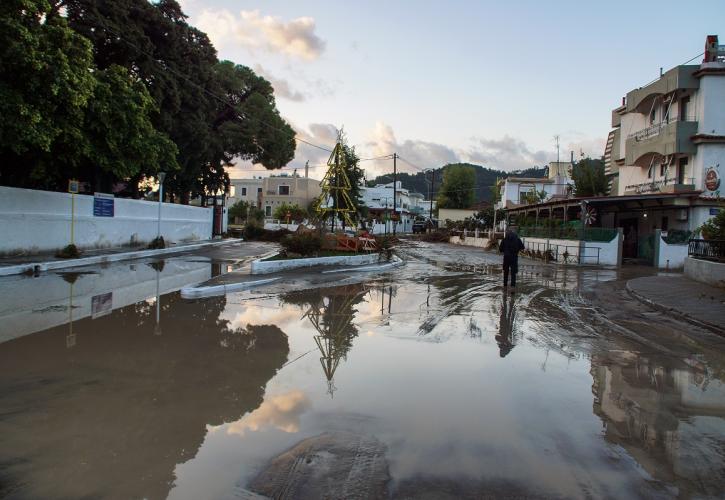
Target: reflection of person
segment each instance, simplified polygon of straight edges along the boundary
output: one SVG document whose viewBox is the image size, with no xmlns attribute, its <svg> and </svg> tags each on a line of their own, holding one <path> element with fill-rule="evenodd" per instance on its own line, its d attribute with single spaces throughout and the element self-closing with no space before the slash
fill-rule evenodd
<svg viewBox="0 0 725 500">
<path fill-rule="evenodd" d="M 516 275 L 518 271 L 518 253 L 526 247 L 518 236 L 513 228 L 508 228 L 506 234 L 499 247 L 499 251 L 503 253 L 503 259 L 504 287 L 508 286 L 509 271 L 511 274 L 511 286 L 515 288 L 516 282 Z"/>
<path fill-rule="evenodd" d="M 515 299 L 504 292 L 502 301 L 499 328 L 499 333 L 494 337 L 499 347 L 500 353 L 500 357 L 505 357 L 514 348 L 513 337 L 514 307 Z"/>
</svg>

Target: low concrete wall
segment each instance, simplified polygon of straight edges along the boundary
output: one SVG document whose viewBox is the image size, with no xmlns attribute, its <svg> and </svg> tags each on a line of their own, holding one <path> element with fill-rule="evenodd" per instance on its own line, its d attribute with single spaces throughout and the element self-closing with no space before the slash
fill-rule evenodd
<svg viewBox="0 0 725 500">
<path fill-rule="evenodd" d="M 338 265 L 351 266 L 377 263 L 380 258 L 378 253 L 368 254 L 344 256 L 338 256 L 311 258 L 294 259 L 269 261 L 259 260 L 252 261 L 251 266 L 251 270 L 252 274 L 263 274 L 299 268 L 330 265 Z"/>
<path fill-rule="evenodd" d="M 725 263 L 718 263 L 700 259 L 697 259 L 687 256 L 684 262 L 684 274 L 691 279 L 704 283 L 718 287 L 725 288 Z"/>
<path fill-rule="evenodd" d="M 688 255 L 688 243 L 676 244 L 667 244 L 661 237 L 657 238 L 657 234 L 654 241 L 659 242 L 659 249 L 655 251 L 656 259 L 655 263 L 659 269 L 682 269 L 685 264 L 685 260 Z"/>
<path fill-rule="evenodd" d="M 71 206 L 71 194 L 14 188 L 0 186 L 0 234 L 4 235 L 0 240 L 0 255 L 29 254 L 54 251 L 70 243 Z M 158 202 L 117 198 L 113 199 L 113 217 L 94 216 L 94 195 L 75 195 L 74 238 L 75 243 L 80 249 L 115 247 L 147 243 L 157 236 Z M 167 203 L 163 203 L 161 229 L 162 236 L 169 242 L 189 241 L 209 239 L 212 233 L 213 209 Z"/>
<path fill-rule="evenodd" d="M 528 250 L 539 251 L 543 252 L 549 248 L 556 258 L 556 262 L 562 264 L 573 264 L 617 266 L 621 264 L 620 259 L 621 255 L 620 248 L 620 235 L 619 235 L 609 242 L 582 242 L 575 240 L 547 239 L 543 238 L 523 237 L 522 240 Z M 565 252 L 569 255 L 564 259 Z"/>
<path fill-rule="evenodd" d="M 452 236 L 450 239 L 450 243 L 460 245 L 478 247 L 482 248 L 486 248 L 489 242 L 489 238 L 471 236 L 467 236 L 463 238 L 459 236 Z"/>
</svg>

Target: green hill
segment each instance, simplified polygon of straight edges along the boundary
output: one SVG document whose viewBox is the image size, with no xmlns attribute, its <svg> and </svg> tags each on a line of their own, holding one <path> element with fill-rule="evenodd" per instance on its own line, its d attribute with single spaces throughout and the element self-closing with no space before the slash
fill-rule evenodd
<svg viewBox="0 0 725 500">
<path fill-rule="evenodd" d="M 435 195 L 442 180 L 444 169 L 452 165 L 466 165 L 474 168 L 476 173 L 476 202 L 490 201 L 492 197 L 491 187 L 495 184 L 497 179 L 511 176 L 524 177 L 546 177 L 546 167 L 534 167 L 510 172 L 506 172 L 468 163 L 446 165 L 435 170 Z M 422 172 L 412 173 L 398 173 L 398 179 L 402 184 L 403 188 L 423 194 L 428 200 L 431 174 Z M 393 182 L 393 176 L 391 172 L 390 174 L 379 176 L 368 182 L 369 187 L 378 184 Z"/>
</svg>

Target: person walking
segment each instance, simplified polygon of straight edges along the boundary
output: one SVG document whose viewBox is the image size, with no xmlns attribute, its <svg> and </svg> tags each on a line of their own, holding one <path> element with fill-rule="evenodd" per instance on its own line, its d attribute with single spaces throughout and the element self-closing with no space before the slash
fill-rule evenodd
<svg viewBox="0 0 725 500">
<path fill-rule="evenodd" d="M 525 248 L 525 247 L 522 241 L 517 235 L 513 227 L 507 229 L 504 239 L 500 242 L 499 251 L 503 253 L 503 271 L 504 287 L 508 286 L 509 272 L 511 276 L 511 286 L 516 287 L 516 275 L 518 271 L 518 253 Z"/>
</svg>

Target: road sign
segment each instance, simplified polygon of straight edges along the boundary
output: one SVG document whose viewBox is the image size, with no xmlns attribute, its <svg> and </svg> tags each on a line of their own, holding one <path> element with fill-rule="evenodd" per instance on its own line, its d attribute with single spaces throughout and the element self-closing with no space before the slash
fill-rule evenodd
<svg viewBox="0 0 725 500">
<path fill-rule="evenodd" d="M 100 217 L 114 217 L 114 199 L 113 195 L 102 193 L 94 193 L 93 215 Z"/>
<path fill-rule="evenodd" d="M 71 179 L 68 183 L 68 192 L 73 194 L 77 194 L 79 191 L 79 181 L 75 179 Z"/>
</svg>

